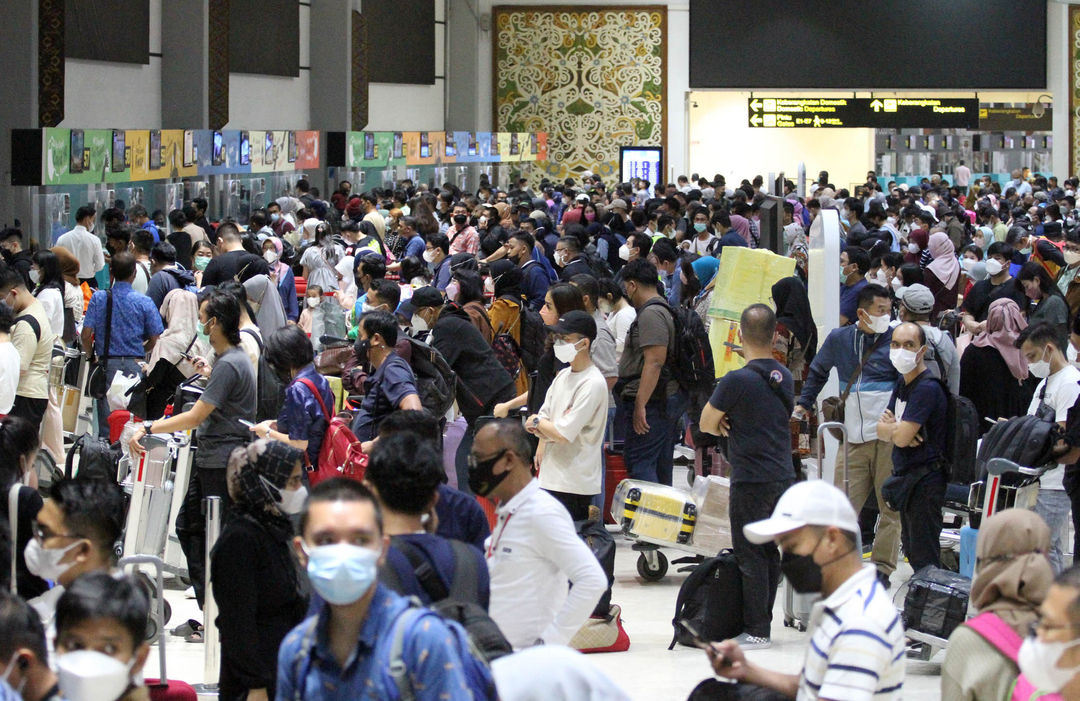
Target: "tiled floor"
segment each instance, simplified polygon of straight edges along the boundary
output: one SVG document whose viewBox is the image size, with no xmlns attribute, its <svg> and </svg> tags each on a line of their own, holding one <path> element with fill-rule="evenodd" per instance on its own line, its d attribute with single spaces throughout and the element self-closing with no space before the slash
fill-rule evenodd
<svg viewBox="0 0 1080 701">
<path fill-rule="evenodd" d="M 700 650 L 678 647 L 672 651 L 666 650 L 672 635 L 671 619 L 679 586 L 686 575 L 672 571 L 661 582 L 645 583 L 638 576 L 636 570 L 637 553 L 630 550 L 629 543 L 617 536 L 619 544 L 616 560 L 616 579 L 613 601 L 622 607 L 625 627 L 631 638 L 631 649 L 624 653 L 593 655 L 591 661 L 615 680 L 637 701 L 682 700 L 710 671 L 705 655 Z M 774 617 L 772 649 L 749 653 L 756 661 L 769 667 L 794 673 L 801 667 L 808 635 L 782 626 L 782 594 L 778 599 Z M 204 646 L 186 643 L 180 638 L 170 638 L 167 644 L 168 675 L 193 683 L 204 680 Z M 939 663 L 908 662 L 905 696 L 926 701 L 939 698 Z M 168 591 L 167 596 L 173 608 L 171 628 L 198 613 L 194 600 L 186 599 L 182 591 Z M 157 675 L 156 647 L 147 665 L 147 677 Z M 910 568 L 905 566 L 894 578 L 900 581 L 910 575 Z M 679 557 L 678 551 L 668 551 L 670 557 Z"/>
</svg>

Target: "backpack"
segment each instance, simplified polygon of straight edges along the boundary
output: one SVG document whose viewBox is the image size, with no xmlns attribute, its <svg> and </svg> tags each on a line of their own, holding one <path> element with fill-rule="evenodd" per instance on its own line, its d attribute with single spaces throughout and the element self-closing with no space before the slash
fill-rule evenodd
<svg viewBox="0 0 1080 701">
<path fill-rule="evenodd" d="M 325 480 L 336 477 L 345 477 L 358 481 L 363 481 L 369 457 L 364 454 L 360 442 L 352 432 L 346 419 L 331 414 L 314 382 L 306 378 L 299 378 L 299 382 L 305 385 L 313 394 L 322 410 L 328 425 L 319 453 L 317 465 L 310 467 L 308 473 L 309 481 L 312 487 Z"/>
<path fill-rule="evenodd" d="M 700 390 L 710 391 L 716 379 L 713 353 L 705 326 L 696 311 L 680 306 L 674 308 L 661 298 L 655 298 L 645 304 L 642 309 L 651 305 L 657 304 L 665 307 L 673 319 L 675 333 L 674 344 L 674 355 L 667 358 L 664 369 L 670 378 L 677 381 L 681 390 L 688 393 Z"/>
<path fill-rule="evenodd" d="M 123 453 L 119 446 L 113 447 L 105 440 L 89 434 L 81 434 L 75 440 L 68 452 L 65 463 L 64 478 L 69 480 L 73 477 L 80 479 L 103 479 L 116 483 L 118 476 L 118 465 Z M 74 460 L 77 455 L 79 459 L 79 467 L 77 475 L 73 475 Z"/>
<path fill-rule="evenodd" d="M 616 548 L 614 538 L 604 525 L 602 519 L 575 521 L 575 528 L 578 535 L 588 546 L 599 562 L 607 579 L 607 588 L 594 609 L 592 617 L 606 617 L 610 614 Z"/>
<path fill-rule="evenodd" d="M 946 455 L 949 462 L 949 469 L 947 477 L 949 483 L 969 485 L 977 481 L 978 477 L 976 469 L 979 434 L 979 414 L 974 404 L 968 397 L 952 396 L 946 388 L 947 404 L 947 424 Z"/>
<path fill-rule="evenodd" d="M 540 360 L 545 351 L 547 335 L 547 328 L 539 312 L 523 303 L 520 310 L 519 321 L 520 325 L 519 344 L 520 357 L 528 373 L 535 372 L 538 368 Z"/>
<path fill-rule="evenodd" d="M 687 576 L 679 590 L 673 619 L 674 635 L 668 649 L 673 649 L 676 643 L 688 646 L 695 646 L 692 636 L 680 624 L 680 620 L 687 620 L 706 641 L 717 641 L 733 638 L 743 632 L 743 606 L 742 577 L 732 549 L 724 549 L 715 557 L 704 560 Z"/>
<path fill-rule="evenodd" d="M 988 473 L 987 466 L 989 461 L 994 458 L 1005 458 L 1023 467 L 1038 468 L 1053 462 L 1053 447 L 1060 435 L 1061 430 L 1057 423 L 1041 415 L 1023 415 L 995 423 L 983 437 L 977 453 L 976 467 L 978 478 L 983 480 Z M 1009 483 L 1003 477 L 1003 484 Z"/>
<path fill-rule="evenodd" d="M 257 392 L 256 409 L 256 421 L 277 420 L 284 402 L 285 386 L 267 360 L 263 343 L 258 334 L 250 329 L 242 329 L 239 333 L 246 333 L 255 341 L 259 349 L 259 356 L 256 388 Z"/>
<path fill-rule="evenodd" d="M 407 337 L 411 347 L 410 363 L 416 382 L 416 386 L 422 406 L 438 417 L 444 416 L 454 403 L 457 383 L 457 377 L 441 353 L 432 346 L 412 337 Z"/>
<path fill-rule="evenodd" d="M 497 360 L 512 378 L 516 380 L 521 370 L 521 363 L 520 359 L 521 353 L 520 347 L 511 334 L 512 329 L 520 324 L 521 314 L 520 309 L 518 319 L 507 331 L 500 331 L 494 335 L 491 346 Z"/>
</svg>

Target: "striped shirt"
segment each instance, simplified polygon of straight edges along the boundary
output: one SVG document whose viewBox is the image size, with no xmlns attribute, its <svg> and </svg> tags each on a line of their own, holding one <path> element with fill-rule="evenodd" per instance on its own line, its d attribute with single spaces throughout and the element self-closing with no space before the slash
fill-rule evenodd
<svg viewBox="0 0 1080 701">
<path fill-rule="evenodd" d="M 876 578 L 875 567 L 868 565 L 846 581 L 826 599 L 814 605 L 811 615 L 811 638 L 799 684 L 797 699 L 803 701 L 822 698 L 855 701 L 863 699 L 898 700 L 901 696 L 905 665 L 904 629 L 899 615 L 888 595 Z"/>
</svg>

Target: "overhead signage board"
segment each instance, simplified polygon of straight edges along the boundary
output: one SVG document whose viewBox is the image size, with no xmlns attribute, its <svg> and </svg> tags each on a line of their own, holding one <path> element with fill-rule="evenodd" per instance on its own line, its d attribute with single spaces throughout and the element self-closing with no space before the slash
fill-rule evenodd
<svg viewBox="0 0 1080 701">
<path fill-rule="evenodd" d="M 748 100 L 748 123 L 751 128 L 922 128 L 933 129 L 960 128 L 979 129 L 979 103 L 977 99 L 923 98 L 841 98 L 819 97 L 753 97 Z"/>
<path fill-rule="evenodd" d="M 1052 106 L 1043 106 L 1041 110 L 1036 110 L 1034 105 L 1030 104 L 1016 106 L 984 104 L 979 109 L 979 128 L 984 131 L 1052 131 Z M 1036 116 L 1036 111 L 1040 111 L 1042 115 Z"/>
</svg>

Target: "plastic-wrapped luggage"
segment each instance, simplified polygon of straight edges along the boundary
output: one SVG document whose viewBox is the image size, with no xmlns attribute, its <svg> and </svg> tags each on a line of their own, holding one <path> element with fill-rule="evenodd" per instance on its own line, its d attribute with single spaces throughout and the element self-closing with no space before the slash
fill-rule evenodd
<svg viewBox="0 0 1080 701">
<path fill-rule="evenodd" d="M 947 639 L 955 628 L 965 621 L 970 594 L 971 580 L 955 572 L 927 565 L 912 576 L 905 600 L 903 615 L 905 627 L 925 634 Z"/>
<path fill-rule="evenodd" d="M 652 541 L 685 544 L 690 543 L 697 517 L 697 508 L 687 493 L 667 486 L 641 480 L 624 480 L 616 487 L 611 509 L 613 518 L 620 524 L 623 532 L 633 537 L 640 537 Z"/>
</svg>

